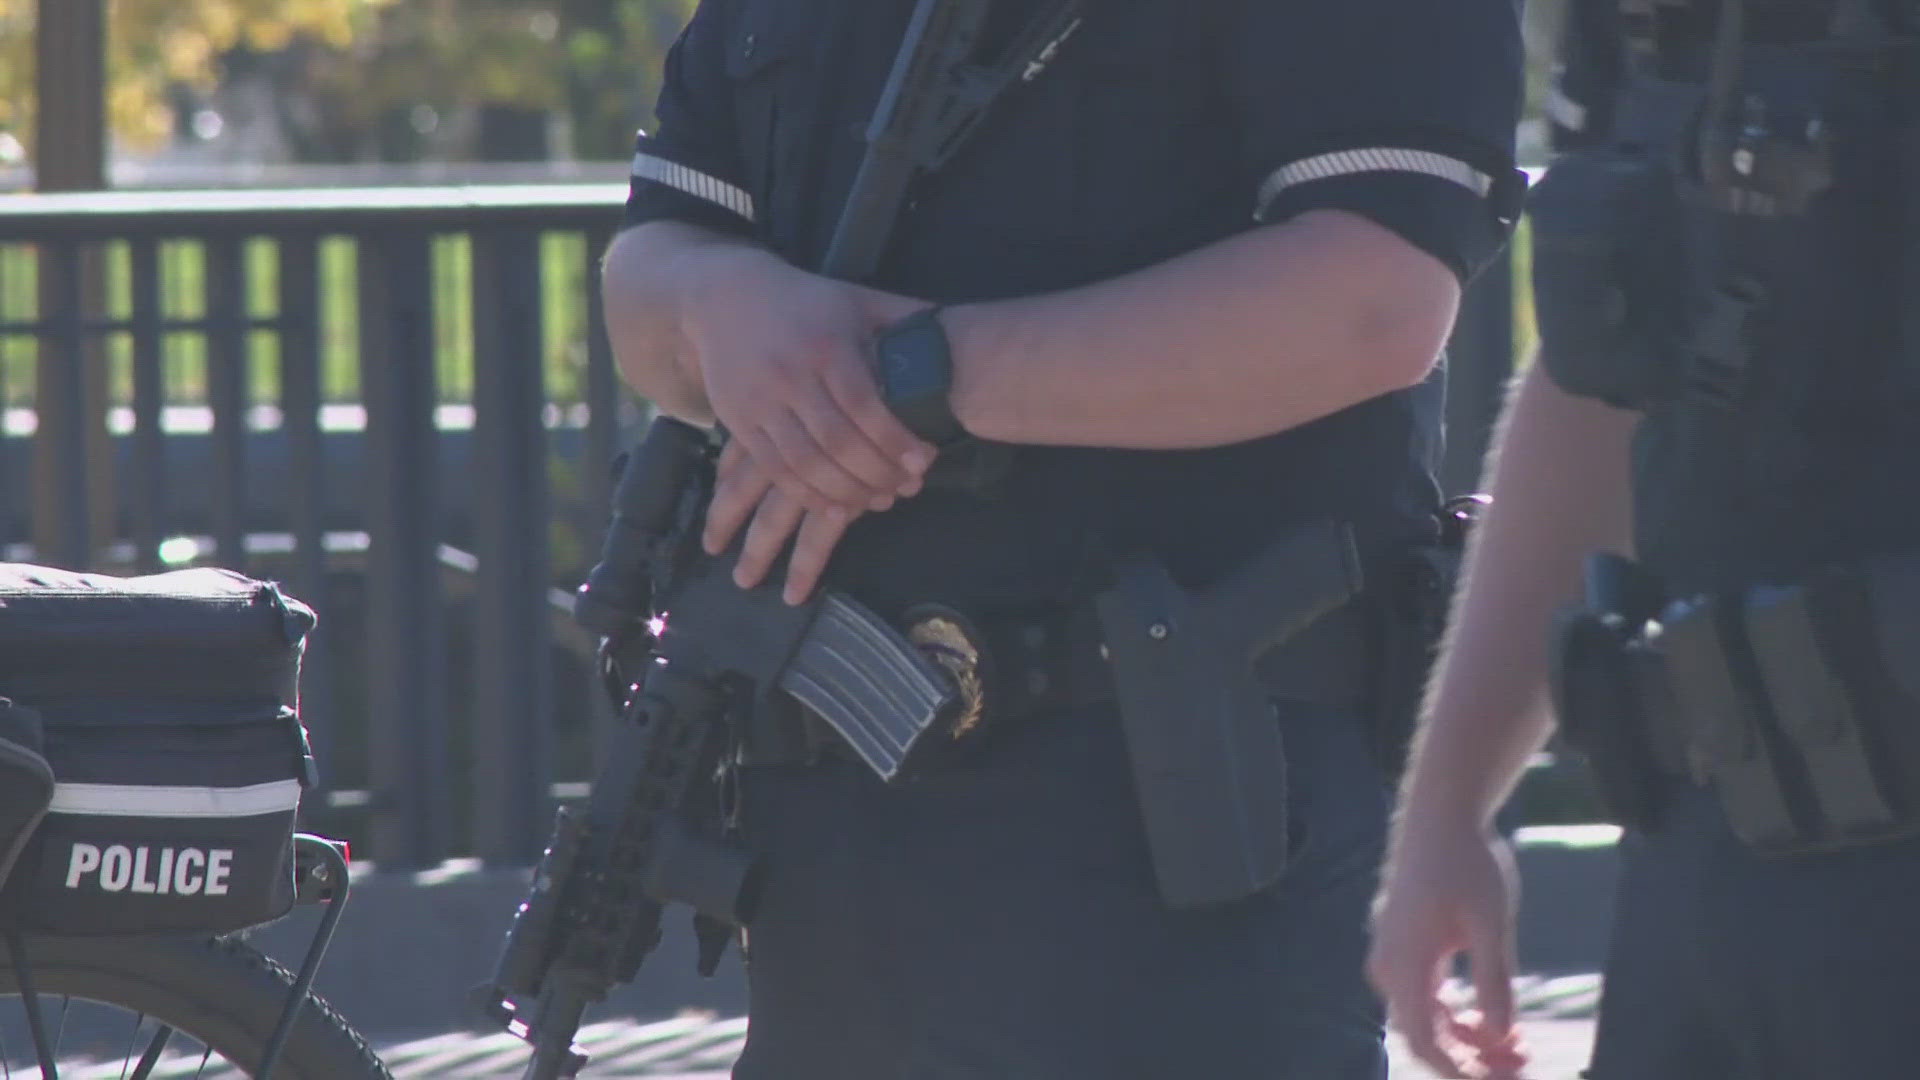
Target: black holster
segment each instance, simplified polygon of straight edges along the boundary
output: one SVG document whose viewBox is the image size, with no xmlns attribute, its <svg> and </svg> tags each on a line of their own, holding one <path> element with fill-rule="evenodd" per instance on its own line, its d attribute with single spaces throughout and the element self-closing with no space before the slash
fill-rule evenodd
<svg viewBox="0 0 1920 1080">
<path fill-rule="evenodd" d="M 1115 566 L 1113 587 L 1095 600 L 1147 842 L 1161 897 L 1172 908 L 1196 908 L 1232 902 L 1263 890 L 1279 878 L 1289 857 L 1285 751 L 1271 698 L 1254 673 L 1256 662 L 1328 613 L 1350 602 L 1360 587 L 1359 562 L 1349 529 L 1327 522 L 1299 529 L 1204 592 L 1188 592 L 1149 557 L 1120 559 Z"/>
<path fill-rule="evenodd" d="M 1664 775 L 1683 771 L 1679 753 L 1662 753 L 1656 717 L 1665 713 L 1655 700 L 1657 681 L 1649 677 L 1655 658 L 1641 646 L 1641 632 L 1658 605 L 1659 586 L 1632 561 L 1605 552 L 1588 560 L 1584 600 L 1556 617 L 1549 657 L 1551 698 L 1566 743 L 1586 758 L 1604 807 L 1614 822 L 1644 832 L 1657 826 L 1663 806 Z"/>
</svg>

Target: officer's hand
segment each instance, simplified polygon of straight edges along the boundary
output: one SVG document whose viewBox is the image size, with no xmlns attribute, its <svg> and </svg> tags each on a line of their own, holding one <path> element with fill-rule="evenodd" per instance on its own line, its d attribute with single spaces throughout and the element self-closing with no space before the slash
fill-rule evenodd
<svg viewBox="0 0 1920 1080">
<path fill-rule="evenodd" d="M 1525 1061 L 1514 1030 L 1512 976 L 1516 966 L 1513 933 L 1517 884 L 1511 853 L 1504 841 L 1473 828 L 1411 823 L 1398 840 L 1373 912 L 1373 941 L 1367 967 L 1370 980 L 1386 1002 L 1390 1024 L 1401 1033 L 1410 1051 L 1442 1077 L 1518 1078 Z M 1455 955 L 1464 948 L 1469 953 L 1478 1011 L 1457 1013 L 1441 999 L 1440 991 Z"/>
<path fill-rule="evenodd" d="M 919 302 L 809 274 L 761 251 L 737 257 L 685 301 L 685 335 L 695 348 L 704 387 L 717 419 L 771 480 L 800 504 L 819 511 L 835 505 L 847 513 L 879 508 L 888 498 L 916 493 L 936 449 L 913 436 L 881 401 L 870 367 L 871 338 L 878 329 L 924 306 Z"/>
<path fill-rule="evenodd" d="M 794 540 L 783 588 L 783 598 L 790 604 L 801 604 L 813 592 L 834 550 L 857 512 L 849 512 L 836 504 L 812 509 L 774 482 L 771 475 L 736 442 L 728 442 L 718 461 L 715 493 L 709 507 L 702 539 L 707 553 L 717 555 L 726 549 L 751 514 L 733 578 L 742 588 L 751 588 L 764 579 L 790 537 Z"/>
</svg>

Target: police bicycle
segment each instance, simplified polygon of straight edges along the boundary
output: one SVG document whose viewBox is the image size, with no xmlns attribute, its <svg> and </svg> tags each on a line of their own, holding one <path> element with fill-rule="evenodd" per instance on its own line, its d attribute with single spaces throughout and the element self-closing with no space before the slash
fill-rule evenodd
<svg viewBox="0 0 1920 1080">
<path fill-rule="evenodd" d="M 315 613 L 272 583 L 209 567 L 127 578 L 0 562 L 0 1080 L 17 1075 L 70 1080 L 248 1077 L 281 1080 L 390 1080 L 390 1074 L 358 1034 L 310 989 L 351 890 L 346 844 L 296 831 L 301 801 L 320 779 L 298 708 L 300 663 Z M 313 936 L 296 973 L 268 958 L 245 938 L 252 929 L 321 904 Z"/>
<path fill-rule="evenodd" d="M 142 1080 L 185 1077 L 269 1077 L 280 1080 L 391 1080 L 390 1074 L 366 1041 L 310 987 L 347 895 L 347 863 L 337 843 L 305 834 L 297 838 L 295 871 L 301 905 L 326 905 L 302 970 L 293 973 L 249 944 L 242 935 L 146 935 L 131 937 L 8 935 L 0 944 L 0 1078 L 37 1076 L 67 1080 Z"/>
</svg>

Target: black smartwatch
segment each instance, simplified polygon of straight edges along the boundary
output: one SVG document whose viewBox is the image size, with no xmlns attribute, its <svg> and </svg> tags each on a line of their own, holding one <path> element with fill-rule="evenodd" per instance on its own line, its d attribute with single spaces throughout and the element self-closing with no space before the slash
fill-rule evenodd
<svg viewBox="0 0 1920 1080">
<path fill-rule="evenodd" d="M 950 395 L 953 373 L 950 344 L 939 318 L 940 308 L 936 305 L 904 318 L 881 331 L 875 343 L 875 372 L 882 400 L 910 432 L 938 448 L 947 448 L 968 437 L 951 410 Z"/>
</svg>

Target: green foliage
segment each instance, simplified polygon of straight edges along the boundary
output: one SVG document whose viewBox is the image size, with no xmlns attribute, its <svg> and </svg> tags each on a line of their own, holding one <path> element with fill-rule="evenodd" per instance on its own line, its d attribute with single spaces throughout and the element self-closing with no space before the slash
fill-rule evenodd
<svg viewBox="0 0 1920 1080">
<path fill-rule="evenodd" d="M 1516 366 L 1524 365 L 1532 355 L 1538 343 L 1538 336 L 1532 284 L 1532 233 L 1530 219 L 1523 217 L 1515 231 L 1510 248 L 1513 270 L 1513 337 Z"/>
<path fill-rule="evenodd" d="M 697 0 L 589 0 L 593 5 L 612 14 L 612 19 L 599 22 L 580 21 L 569 33 L 567 44 L 573 89 L 572 104 L 577 150 L 583 158 L 625 158 L 630 150 L 636 124 L 651 123 L 651 109 L 658 93 L 661 61 L 678 32 L 691 17 Z"/>
<path fill-rule="evenodd" d="M 659 67 L 669 45 L 691 14 L 696 0 L 409 0 L 382 8 L 348 49 L 311 54 L 304 73 L 318 111 L 361 133 L 422 106 L 441 114 L 463 106 L 494 106 L 536 113 L 569 115 L 573 123 L 575 157 L 619 160 L 627 155 L 636 126 L 644 122 L 657 92 Z"/>
<path fill-rule="evenodd" d="M 560 403 L 582 402 L 585 393 L 587 259 L 583 236 L 552 232 L 540 241 L 543 380 L 550 399 Z M 474 354 L 471 244 L 463 234 L 436 238 L 431 255 L 436 385 L 442 402 L 471 402 Z M 359 400 L 359 338 L 356 252 L 353 240 L 337 236 L 321 242 L 319 304 L 322 395 L 330 403 Z M 161 243 L 159 254 L 161 315 L 170 321 L 205 318 L 205 251 L 196 240 Z M 194 328 L 165 333 L 161 350 L 163 395 L 169 404 L 203 403 L 208 389 L 206 334 Z M 33 321 L 37 316 L 37 262 L 29 245 L 0 245 L 0 323 Z M 30 333 L 0 333 L 0 407 L 32 406 L 34 400 L 36 341 Z M 245 248 L 246 312 L 251 319 L 278 317 L 278 253 L 273 239 L 251 239 Z M 247 345 L 249 390 L 254 403 L 275 403 L 280 397 L 278 334 L 264 329 L 250 332 Z M 122 322 L 131 316 L 131 261 L 124 241 L 105 245 L 105 317 Z M 109 394 L 113 405 L 132 403 L 132 340 L 125 330 L 105 335 L 111 370 Z"/>
<path fill-rule="evenodd" d="M 353 157 L 397 116 L 404 124 L 419 106 L 440 114 L 462 106 L 496 106 L 572 117 L 576 156 L 591 159 L 624 159 L 636 127 L 647 122 L 666 50 L 695 7 L 696 0 L 108 0 L 109 116 L 115 135 L 129 146 L 157 145 L 174 130 L 169 95 L 180 87 L 207 91 L 243 64 L 272 70 L 285 117 L 302 114 L 312 130 L 293 133 L 303 152 L 316 159 Z M 35 5 L 42 0 L 0 0 L 0 129 L 26 140 L 33 122 Z"/>
<path fill-rule="evenodd" d="M 165 102 L 167 88 L 175 83 L 210 87 L 219 77 L 219 56 L 241 47 L 267 52 L 285 48 L 298 37 L 334 48 L 346 47 L 371 12 L 393 0 L 107 0 L 109 86 L 106 100 L 114 133 L 133 143 L 152 143 L 164 139 L 171 128 Z M 32 130 L 34 91 L 34 36 L 38 0 L 0 0 L 0 129 L 24 134 Z"/>
</svg>

